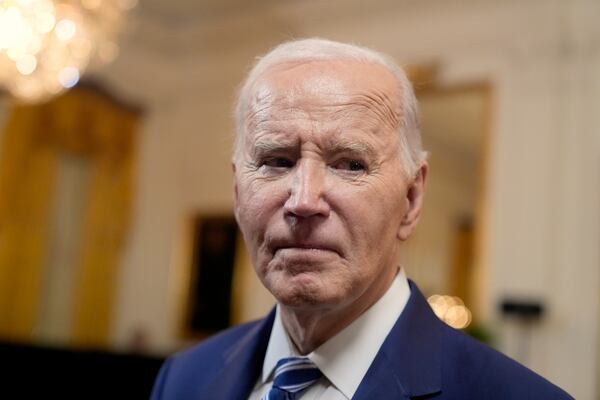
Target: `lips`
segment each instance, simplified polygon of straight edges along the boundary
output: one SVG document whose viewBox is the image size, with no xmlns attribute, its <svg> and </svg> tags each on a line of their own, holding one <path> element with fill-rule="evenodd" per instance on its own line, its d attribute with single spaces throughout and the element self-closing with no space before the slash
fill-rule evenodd
<svg viewBox="0 0 600 400">
<path fill-rule="evenodd" d="M 288 249 L 298 251 L 302 251 L 304 250 L 309 251 L 313 250 L 318 251 L 326 251 L 333 252 L 339 255 L 341 254 L 339 247 L 332 243 L 326 241 L 316 240 L 305 241 L 282 239 L 275 239 L 271 241 L 270 246 L 274 255 L 277 251 Z"/>
</svg>

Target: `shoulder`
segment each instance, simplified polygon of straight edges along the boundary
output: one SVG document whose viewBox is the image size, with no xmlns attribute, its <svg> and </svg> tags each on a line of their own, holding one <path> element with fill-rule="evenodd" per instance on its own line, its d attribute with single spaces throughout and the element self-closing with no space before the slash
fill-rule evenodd
<svg viewBox="0 0 600 400">
<path fill-rule="evenodd" d="M 390 355 L 397 357 L 392 363 L 411 390 L 430 393 L 434 388 L 441 392 L 440 399 L 485 399 L 489 400 L 522 399 L 540 400 L 553 399 L 573 399 L 568 394 L 542 377 L 492 348 L 449 326 L 436 317 L 427 301 L 413 282 L 409 282 L 411 286 L 411 296 L 402 314 L 393 330 L 394 340 L 390 340 L 387 348 Z M 410 368 L 402 363 L 408 358 Z"/>
<path fill-rule="evenodd" d="M 260 324 L 262 320 L 248 323 L 228 329 L 209 338 L 194 346 L 181 351 L 169 357 L 162 366 L 154 384 L 152 399 L 167 398 L 187 398 L 193 391 L 211 381 L 221 370 L 225 364 L 228 354 L 254 329 Z"/>
<path fill-rule="evenodd" d="M 453 328 L 443 325 L 443 351 L 444 355 L 442 367 L 445 382 L 449 383 L 447 389 L 457 394 L 464 393 L 465 388 L 475 392 L 476 398 L 503 399 L 573 399 L 567 393 L 544 378 L 501 353 Z"/>
</svg>

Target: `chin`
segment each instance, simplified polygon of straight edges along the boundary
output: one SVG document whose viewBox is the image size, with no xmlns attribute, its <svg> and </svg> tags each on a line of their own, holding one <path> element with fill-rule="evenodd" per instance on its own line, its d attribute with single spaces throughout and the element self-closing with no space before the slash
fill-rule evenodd
<svg viewBox="0 0 600 400">
<path fill-rule="evenodd" d="M 274 285 L 269 289 L 279 303 L 287 307 L 296 308 L 318 308 L 326 306 L 332 306 L 338 303 L 343 296 L 339 293 L 327 289 L 328 285 L 323 286 L 322 280 L 318 279 L 313 276 L 302 276 L 305 274 L 301 274 L 290 278 L 286 278 L 280 285 Z"/>
</svg>

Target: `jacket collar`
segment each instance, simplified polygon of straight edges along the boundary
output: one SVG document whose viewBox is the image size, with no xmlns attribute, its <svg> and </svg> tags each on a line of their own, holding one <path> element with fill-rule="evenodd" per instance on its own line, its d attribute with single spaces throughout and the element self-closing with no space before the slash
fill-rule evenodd
<svg viewBox="0 0 600 400">
<path fill-rule="evenodd" d="M 353 399 L 394 398 L 394 396 L 407 398 L 432 394 L 441 391 L 442 372 L 441 368 L 443 323 L 435 316 L 426 300 L 414 283 L 410 280 L 411 295 L 405 309 L 387 337 L 381 349 L 366 374 Z"/>
</svg>

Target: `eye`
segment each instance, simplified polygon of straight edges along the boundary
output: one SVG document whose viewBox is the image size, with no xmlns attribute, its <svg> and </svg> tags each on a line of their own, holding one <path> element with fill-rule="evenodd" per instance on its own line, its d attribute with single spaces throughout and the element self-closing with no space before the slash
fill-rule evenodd
<svg viewBox="0 0 600 400">
<path fill-rule="evenodd" d="M 340 160 L 333 164 L 333 168 L 340 170 L 348 171 L 353 172 L 357 172 L 364 171 L 366 168 L 364 163 L 360 161 L 356 160 L 348 159 L 342 159 L 344 160 Z"/>
<path fill-rule="evenodd" d="M 262 160 L 261 166 L 265 166 L 273 168 L 290 168 L 294 166 L 294 162 L 290 159 L 283 157 L 271 157 L 273 158 L 268 158 L 263 161 Z"/>
</svg>

